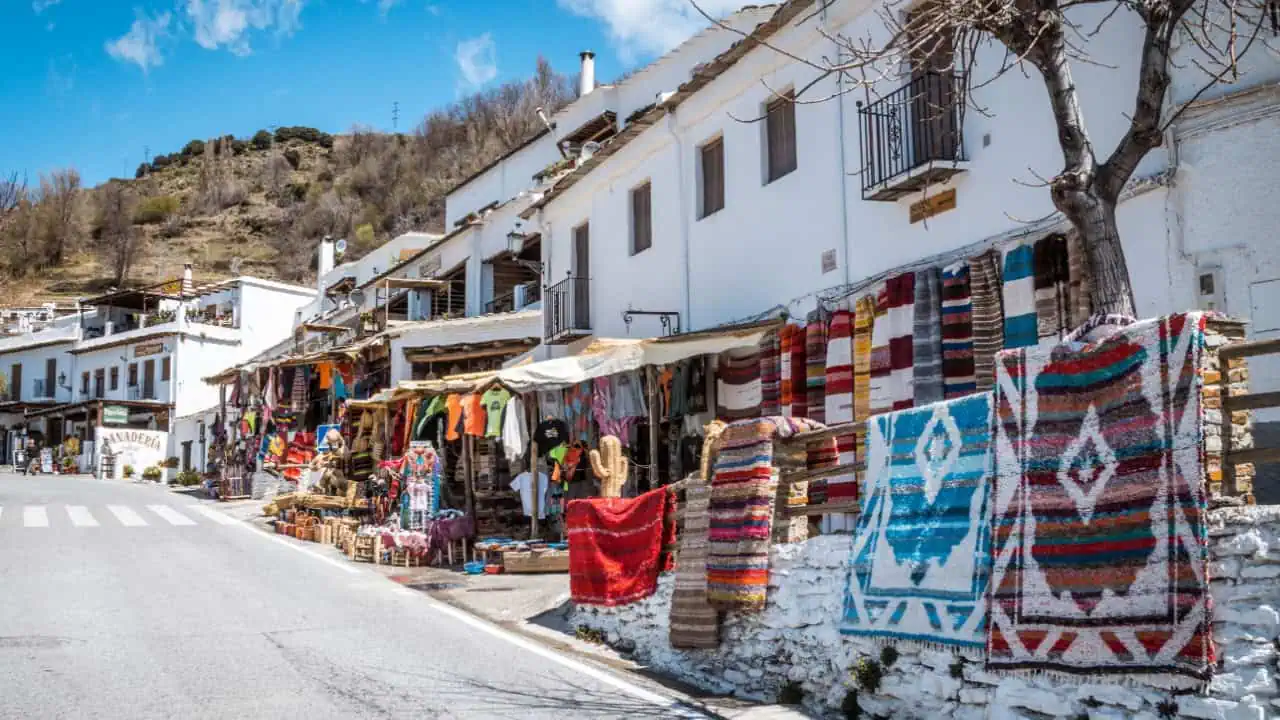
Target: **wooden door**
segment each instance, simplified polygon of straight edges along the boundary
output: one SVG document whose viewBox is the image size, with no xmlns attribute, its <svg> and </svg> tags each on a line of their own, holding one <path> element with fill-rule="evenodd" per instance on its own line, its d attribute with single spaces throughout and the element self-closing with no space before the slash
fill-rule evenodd
<svg viewBox="0 0 1280 720">
<path fill-rule="evenodd" d="M 590 329 L 590 304 L 589 281 L 590 270 L 589 255 L 589 224 L 584 224 L 574 229 L 573 264 L 573 329 Z"/>
<path fill-rule="evenodd" d="M 960 68 L 953 67 L 956 61 L 954 33 L 948 30 L 930 32 L 911 57 L 910 127 L 911 145 L 914 156 L 909 166 L 915 166 L 931 160 L 954 160 L 959 143 L 959 126 L 954 105 L 957 100 L 955 78 Z M 913 12 L 911 25 L 918 23 L 925 25 L 932 24 L 922 21 L 933 10 L 927 6 Z"/>
<path fill-rule="evenodd" d="M 145 399 L 151 400 L 155 399 L 155 362 L 153 358 L 145 361 L 144 366 L 144 370 L 142 396 Z"/>
</svg>

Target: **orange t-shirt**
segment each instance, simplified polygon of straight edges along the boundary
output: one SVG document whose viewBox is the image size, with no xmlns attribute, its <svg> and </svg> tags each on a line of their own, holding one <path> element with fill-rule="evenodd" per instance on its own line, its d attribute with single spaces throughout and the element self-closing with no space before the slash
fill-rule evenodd
<svg viewBox="0 0 1280 720">
<path fill-rule="evenodd" d="M 324 390 L 330 389 L 332 385 L 332 376 L 334 369 L 334 364 L 330 362 L 322 362 L 315 365 L 315 369 L 319 377 L 319 389 Z"/>
<path fill-rule="evenodd" d="M 463 395 L 461 401 L 464 411 L 464 432 L 469 435 L 481 437 L 485 435 L 486 413 L 482 401 L 482 395 L 477 393 Z"/>
<path fill-rule="evenodd" d="M 460 439 L 460 435 L 458 431 L 459 424 L 462 419 L 463 409 L 460 395 L 452 394 L 446 397 L 447 419 L 446 440 L 453 441 Z"/>
</svg>

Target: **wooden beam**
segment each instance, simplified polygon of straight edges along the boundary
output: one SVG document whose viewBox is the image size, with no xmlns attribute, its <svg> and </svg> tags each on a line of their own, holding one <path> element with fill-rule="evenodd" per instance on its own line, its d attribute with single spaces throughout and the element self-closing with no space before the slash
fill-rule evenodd
<svg viewBox="0 0 1280 720">
<path fill-rule="evenodd" d="M 789 437 L 777 439 L 779 444 L 791 446 L 798 445 L 807 445 L 832 439 L 836 437 L 854 433 L 865 423 L 859 422 L 854 422 L 830 426 L 823 429 L 798 433 Z"/>
<path fill-rule="evenodd" d="M 1234 467 L 1235 464 L 1280 462 L 1280 447 L 1269 447 L 1267 448 L 1258 448 L 1230 451 L 1224 464 L 1224 473 L 1227 467 Z"/>
<path fill-rule="evenodd" d="M 1272 339 L 1238 343 L 1222 347 L 1219 351 L 1220 358 L 1240 358 L 1260 355 L 1280 353 L 1280 338 Z"/>
<path fill-rule="evenodd" d="M 859 501 L 855 500 L 838 503 L 789 507 L 787 509 L 787 513 L 792 516 L 809 516 L 839 513 L 850 513 L 857 514 L 861 512 L 861 506 Z"/>
<path fill-rule="evenodd" d="M 1263 408 L 1280 407 L 1280 392 L 1266 392 L 1222 397 L 1227 412 L 1232 411 Z"/>
<path fill-rule="evenodd" d="M 445 280 L 441 280 L 425 278 L 386 278 L 383 285 L 388 289 L 392 288 L 403 289 L 417 289 L 441 290 L 449 288 L 449 282 Z"/>
<path fill-rule="evenodd" d="M 417 350 L 405 349 L 405 356 L 411 362 L 441 362 L 482 358 L 513 354 L 517 354 L 527 349 L 530 345 L 523 342 L 519 344 L 500 347 L 436 353 Z"/>
<path fill-rule="evenodd" d="M 314 332 L 339 333 L 349 331 L 353 328 L 342 326 L 319 323 L 304 323 L 299 326 L 300 330 Z"/>
<path fill-rule="evenodd" d="M 852 474 L 855 473 L 855 468 L 851 465 L 836 465 L 834 466 L 811 469 L 802 471 L 782 474 L 781 478 L 783 482 L 792 483 Z"/>
</svg>

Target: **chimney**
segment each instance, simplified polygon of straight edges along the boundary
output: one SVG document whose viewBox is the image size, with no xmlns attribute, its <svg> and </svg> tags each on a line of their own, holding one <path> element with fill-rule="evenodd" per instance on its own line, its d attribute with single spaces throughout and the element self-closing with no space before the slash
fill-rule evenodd
<svg viewBox="0 0 1280 720">
<path fill-rule="evenodd" d="M 322 294 L 324 290 L 323 283 L 323 279 L 325 275 L 334 269 L 335 263 L 335 242 L 331 237 L 325 236 L 321 241 L 318 252 L 317 281 L 317 290 Z"/>
<path fill-rule="evenodd" d="M 592 92 L 595 88 L 594 59 L 594 52 L 588 50 L 580 53 L 581 63 L 579 96 L 585 96 Z"/>
<path fill-rule="evenodd" d="M 191 263 L 185 263 L 182 278 L 181 291 L 183 295 L 187 295 L 193 290 L 193 272 Z"/>
</svg>

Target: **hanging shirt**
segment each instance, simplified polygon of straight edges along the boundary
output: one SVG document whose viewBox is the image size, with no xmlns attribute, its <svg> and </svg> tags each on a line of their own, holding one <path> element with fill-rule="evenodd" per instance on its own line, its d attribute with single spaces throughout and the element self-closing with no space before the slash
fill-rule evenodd
<svg viewBox="0 0 1280 720">
<path fill-rule="evenodd" d="M 507 408 L 503 418 L 501 438 L 504 452 L 509 462 L 513 462 L 524 456 L 527 450 L 527 434 L 523 402 L 519 395 L 513 395 L 507 405 Z"/>
<path fill-rule="evenodd" d="M 532 475 L 528 472 L 523 472 L 516 476 L 510 484 L 510 488 L 520 494 L 523 514 L 527 517 L 533 516 L 533 496 L 534 491 Z M 538 518 L 546 518 L 547 504 L 548 475 L 539 472 L 536 491 L 539 499 L 538 508 Z"/>
<path fill-rule="evenodd" d="M 466 434 L 479 437 L 485 435 L 485 411 L 480 394 L 468 393 L 461 398 L 464 416 L 464 430 Z"/>
<path fill-rule="evenodd" d="M 625 418 L 644 417 L 649 414 L 639 373 L 633 371 L 614 376 L 611 381 L 612 391 L 611 417 L 618 420 Z"/>
<path fill-rule="evenodd" d="M 481 397 L 481 402 L 486 414 L 486 424 L 485 437 L 496 438 L 502 436 L 503 426 L 503 414 L 511 397 L 511 392 L 499 386 L 494 386 L 485 392 Z"/>
<path fill-rule="evenodd" d="M 460 431 L 462 420 L 463 410 L 460 396 L 456 394 L 452 394 L 446 397 L 446 405 L 448 418 L 446 428 L 446 439 L 450 441 L 460 440 Z"/>
<path fill-rule="evenodd" d="M 334 365 L 332 362 L 322 362 L 316 364 L 315 369 L 318 375 L 319 389 L 326 390 L 331 387 Z"/>
<path fill-rule="evenodd" d="M 539 412 L 539 417 L 544 419 L 549 417 L 556 419 L 563 419 L 565 416 L 565 408 L 562 390 L 550 390 L 537 392 Z"/>
<path fill-rule="evenodd" d="M 546 456 L 551 450 L 568 442 L 569 438 L 569 431 L 567 426 L 562 420 L 545 420 L 536 426 L 533 438 L 541 455 Z"/>
</svg>

